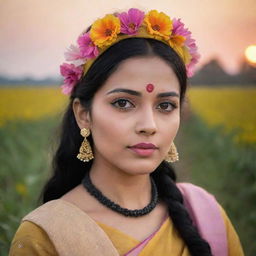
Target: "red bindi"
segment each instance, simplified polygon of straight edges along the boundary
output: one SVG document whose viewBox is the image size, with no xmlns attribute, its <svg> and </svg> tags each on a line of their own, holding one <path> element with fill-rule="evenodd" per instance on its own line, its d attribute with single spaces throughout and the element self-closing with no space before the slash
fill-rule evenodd
<svg viewBox="0 0 256 256">
<path fill-rule="evenodd" d="M 147 84 L 146 89 L 149 93 L 153 91 L 154 89 L 154 85 L 152 84 Z"/>
</svg>

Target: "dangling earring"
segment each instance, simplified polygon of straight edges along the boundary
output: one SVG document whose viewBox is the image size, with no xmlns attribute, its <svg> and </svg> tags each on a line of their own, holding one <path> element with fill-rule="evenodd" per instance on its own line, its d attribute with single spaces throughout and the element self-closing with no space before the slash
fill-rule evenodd
<svg viewBox="0 0 256 256">
<path fill-rule="evenodd" d="M 82 128 L 80 132 L 80 133 L 84 138 L 84 139 L 79 150 L 79 154 L 77 156 L 78 159 L 84 162 L 88 162 L 94 158 L 92 150 L 88 140 L 85 138 L 88 137 L 90 134 L 90 130 L 86 128 Z"/>
<path fill-rule="evenodd" d="M 179 157 L 176 147 L 172 141 L 172 143 L 170 149 L 168 152 L 167 157 L 164 159 L 168 162 L 172 162 L 171 163 L 175 162 L 179 160 Z"/>
</svg>

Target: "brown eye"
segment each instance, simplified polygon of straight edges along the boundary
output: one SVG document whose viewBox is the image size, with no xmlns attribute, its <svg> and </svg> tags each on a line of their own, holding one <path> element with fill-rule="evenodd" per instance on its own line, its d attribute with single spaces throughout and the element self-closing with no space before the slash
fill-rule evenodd
<svg viewBox="0 0 256 256">
<path fill-rule="evenodd" d="M 164 103 L 160 103 L 158 108 L 161 110 L 168 112 L 169 112 L 176 108 L 176 105 L 173 104 L 169 102 L 162 102 Z"/>
<path fill-rule="evenodd" d="M 160 104 L 161 108 L 162 109 L 166 109 L 164 110 L 169 109 L 167 108 L 171 105 L 168 103 L 162 103 Z"/>
<path fill-rule="evenodd" d="M 133 106 L 133 104 L 129 101 L 125 99 L 119 99 L 117 100 L 112 103 L 110 103 L 116 107 L 123 109 L 125 109 L 132 108 Z"/>
</svg>

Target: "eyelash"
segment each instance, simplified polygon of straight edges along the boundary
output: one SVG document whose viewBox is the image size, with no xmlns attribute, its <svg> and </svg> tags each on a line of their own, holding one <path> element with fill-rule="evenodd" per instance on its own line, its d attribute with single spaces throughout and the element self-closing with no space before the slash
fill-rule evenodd
<svg viewBox="0 0 256 256">
<path fill-rule="evenodd" d="M 115 105 L 119 102 L 120 103 L 121 101 L 125 101 L 126 103 L 128 102 L 132 105 L 134 106 L 133 102 L 132 104 L 130 100 L 122 98 L 120 98 L 115 100 L 111 103 L 114 107 L 120 108 L 119 109 L 122 111 L 126 111 L 132 108 L 133 107 L 122 107 Z M 162 104 L 167 104 L 165 103 L 169 104 L 169 107 L 171 104 L 172 110 L 170 110 L 160 109 L 160 111 L 167 113 L 171 112 L 173 109 L 177 108 L 177 105 L 174 103 L 172 103 L 168 101 L 164 102 L 162 102 L 157 106 L 160 106 Z"/>
</svg>

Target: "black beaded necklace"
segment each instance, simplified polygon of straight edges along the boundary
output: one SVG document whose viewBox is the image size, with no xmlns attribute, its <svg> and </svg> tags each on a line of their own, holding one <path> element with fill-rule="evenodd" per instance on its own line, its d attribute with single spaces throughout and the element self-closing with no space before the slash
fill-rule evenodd
<svg viewBox="0 0 256 256">
<path fill-rule="evenodd" d="M 89 172 L 87 172 L 84 177 L 82 181 L 83 186 L 84 186 L 89 193 L 96 198 L 99 202 L 112 210 L 121 214 L 128 217 L 139 217 L 145 215 L 149 213 L 156 207 L 158 200 L 158 194 L 156 185 L 152 177 L 151 180 L 152 187 L 151 198 L 151 202 L 145 207 L 141 209 L 130 210 L 126 208 L 123 208 L 119 205 L 115 203 L 103 195 L 101 191 L 96 188 L 92 183 L 89 174 Z"/>
</svg>

